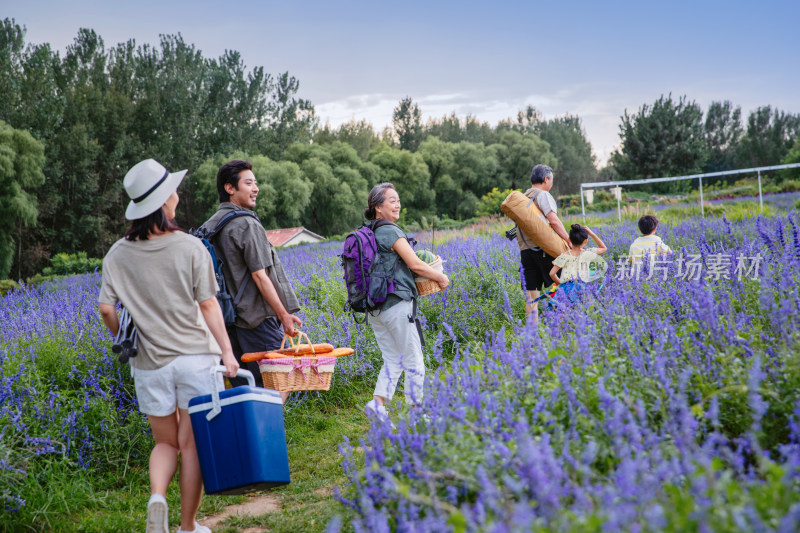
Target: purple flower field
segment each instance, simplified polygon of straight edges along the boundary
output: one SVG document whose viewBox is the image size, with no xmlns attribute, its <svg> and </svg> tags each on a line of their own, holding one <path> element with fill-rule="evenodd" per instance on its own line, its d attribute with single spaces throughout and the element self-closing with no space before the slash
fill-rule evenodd
<svg viewBox="0 0 800 533">
<path fill-rule="evenodd" d="M 356 511 L 355 531 L 732 531 L 797 531 L 800 527 L 800 421 L 798 349 L 800 254 L 797 214 L 786 217 L 752 220 L 735 226 L 724 220 L 690 220 L 659 233 L 676 250 L 675 259 L 655 272 L 651 279 L 623 279 L 614 257 L 624 253 L 636 232 L 633 223 L 598 228 L 609 248 L 611 267 L 603 284 L 595 283 L 579 303 L 562 301 L 557 310 L 545 312 L 541 327 L 521 326 L 514 285 L 517 250 L 501 237 L 453 241 L 440 251 L 454 273 L 453 289 L 448 291 L 442 321 L 432 359 L 439 362 L 447 338 L 460 345 L 455 356 L 428 377 L 424 410 L 397 421 L 397 430 L 376 423 L 360 444 L 363 459 L 350 442 L 341 446 L 350 485 L 341 489 L 339 500 Z M 470 335 L 470 310 L 489 324 L 506 326 L 477 338 Z M 703 271 L 689 275 L 679 256 L 695 256 Z M 487 297 L 498 304 L 490 310 L 471 308 L 469 301 Z M 748 273 L 736 260 L 760 256 L 760 264 Z"/>
<path fill-rule="evenodd" d="M 375 422 L 360 443 L 342 442 L 343 467 L 350 482 L 335 493 L 356 518 L 345 526 L 360 531 L 797 531 L 800 527 L 800 336 L 800 218 L 795 212 L 733 224 L 724 219 L 688 219 L 678 226 L 660 228 L 659 234 L 676 254 L 635 276 L 619 260 L 637 234 L 634 221 L 595 228 L 609 247 L 606 279 L 590 284 L 577 302 L 557 296 L 558 307 L 543 310 L 540 326 L 525 323 L 516 244 L 505 239 L 501 229 L 437 234 L 436 252 L 442 256 L 452 284 L 449 290 L 421 298 L 429 364 L 423 410 L 407 412 L 397 399 L 391 414 L 397 429 Z M 0 299 L 0 507 L 0 527 L 26 511 L 25 479 L 39 471 L 45 458 L 59 458 L 80 470 L 112 472 L 134 462 L 145 464 L 150 444 L 146 425 L 137 411 L 129 374 L 110 352 L 110 339 L 97 314 L 98 274 L 90 274 L 12 292 Z M 330 394 L 346 400 L 352 387 L 371 387 L 381 358 L 370 329 L 343 312 L 345 293 L 338 258 L 342 243 L 301 246 L 279 252 L 304 308 L 299 314 L 312 341 L 355 347 L 356 355 L 339 360 Z M 295 398 L 296 405 L 315 400 L 312 393 Z M 435 248 L 420 233 L 421 247 Z"/>
</svg>

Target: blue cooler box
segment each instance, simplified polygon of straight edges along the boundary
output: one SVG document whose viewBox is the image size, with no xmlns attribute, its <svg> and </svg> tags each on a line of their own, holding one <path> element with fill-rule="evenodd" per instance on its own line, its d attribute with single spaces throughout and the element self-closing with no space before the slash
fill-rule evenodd
<svg viewBox="0 0 800 533">
<path fill-rule="evenodd" d="M 225 371 L 225 367 L 215 367 L 211 379 L 215 382 L 214 393 L 190 399 L 189 411 L 206 493 L 231 495 L 288 484 L 290 480 L 281 398 L 279 392 L 255 387 L 252 373 L 241 368 L 238 374 L 247 376 L 251 386 L 242 386 L 218 392 L 214 374 Z"/>
</svg>

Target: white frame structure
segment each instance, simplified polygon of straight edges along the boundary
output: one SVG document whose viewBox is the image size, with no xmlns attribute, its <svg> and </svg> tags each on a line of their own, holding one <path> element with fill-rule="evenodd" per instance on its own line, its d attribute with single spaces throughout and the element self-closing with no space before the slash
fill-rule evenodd
<svg viewBox="0 0 800 533">
<path fill-rule="evenodd" d="M 716 172 L 682 176 L 657 178 L 633 180 L 622 180 L 603 182 L 582 183 L 580 192 L 581 198 L 582 215 L 585 223 L 586 214 L 584 200 L 584 189 L 612 187 L 620 187 L 626 185 L 636 185 L 698 179 L 699 183 L 701 213 L 704 218 L 703 193 L 703 178 L 715 177 L 740 174 L 746 174 L 757 173 L 758 179 L 759 202 L 761 211 L 763 212 L 763 200 L 761 178 L 761 171 L 765 172 L 772 171 L 795 168 L 800 168 L 800 163 L 787 164 Z M 620 202 L 618 197 L 617 208 L 618 220 L 621 220 L 621 215 Z"/>
</svg>

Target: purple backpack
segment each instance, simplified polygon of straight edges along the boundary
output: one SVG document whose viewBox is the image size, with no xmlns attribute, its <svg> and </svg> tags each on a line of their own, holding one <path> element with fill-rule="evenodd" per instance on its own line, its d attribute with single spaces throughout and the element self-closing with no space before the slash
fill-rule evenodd
<svg viewBox="0 0 800 533">
<path fill-rule="evenodd" d="M 378 249 L 374 233 L 379 227 L 393 223 L 383 219 L 378 219 L 366 223 L 350 234 L 345 238 L 343 251 L 340 257 L 344 272 L 345 284 L 347 288 L 347 301 L 344 309 L 362 313 L 377 309 L 386 301 L 388 294 L 393 293 L 395 289 L 394 272 L 387 273 Z"/>
</svg>

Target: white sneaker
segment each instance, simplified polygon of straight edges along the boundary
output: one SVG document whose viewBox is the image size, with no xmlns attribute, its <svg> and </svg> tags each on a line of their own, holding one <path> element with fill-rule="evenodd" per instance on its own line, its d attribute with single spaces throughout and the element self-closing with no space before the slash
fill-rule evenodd
<svg viewBox="0 0 800 533">
<path fill-rule="evenodd" d="M 365 411 L 368 417 L 374 417 L 384 423 L 388 423 L 392 429 L 396 429 L 394 425 L 391 421 L 389 417 L 388 413 L 384 405 L 379 405 L 374 398 L 365 405 Z"/>
<path fill-rule="evenodd" d="M 147 522 L 146 533 L 169 533 L 168 518 L 168 508 L 166 500 L 164 496 L 160 494 L 153 494 L 149 500 L 147 510 Z"/>
<path fill-rule="evenodd" d="M 196 522 L 195 523 L 195 528 L 191 531 L 187 531 L 180 529 L 179 528 L 178 533 L 212 533 L 212 531 L 208 527 L 201 525 Z"/>
</svg>

